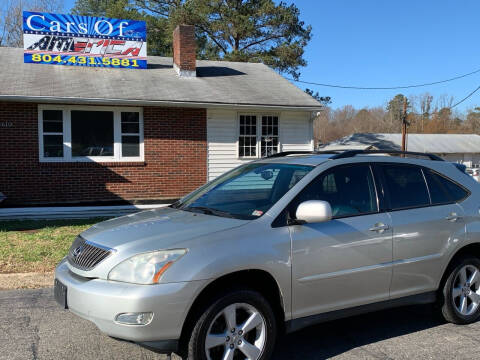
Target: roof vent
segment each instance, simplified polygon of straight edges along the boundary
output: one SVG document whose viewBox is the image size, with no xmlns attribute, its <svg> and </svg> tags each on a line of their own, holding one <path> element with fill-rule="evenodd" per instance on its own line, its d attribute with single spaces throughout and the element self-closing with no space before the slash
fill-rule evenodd
<svg viewBox="0 0 480 360">
<path fill-rule="evenodd" d="M 173 66 L 179 76 L 186 77 L 196 77 L 196 53 L 195 30 L 194 25 L 178 25 L 173 32 Z"/>
</svg>

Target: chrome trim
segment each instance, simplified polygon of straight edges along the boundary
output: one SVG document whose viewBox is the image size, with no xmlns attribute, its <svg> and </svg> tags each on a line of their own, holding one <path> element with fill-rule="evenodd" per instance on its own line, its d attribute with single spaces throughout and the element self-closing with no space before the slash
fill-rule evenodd
<svg viewBox="0 0 480 360">
<path fill-rule="evenodd" d="M 74 241 L 71 246 L 70 250 L 67 256 L 68 262 L 69 264 L 78 269 L 85 271 L 91 270 L 108 257 L 115 252 L 115 250 L 92 242 L 87 240 L 80 236 L 78 236 Z"/>
</svg>

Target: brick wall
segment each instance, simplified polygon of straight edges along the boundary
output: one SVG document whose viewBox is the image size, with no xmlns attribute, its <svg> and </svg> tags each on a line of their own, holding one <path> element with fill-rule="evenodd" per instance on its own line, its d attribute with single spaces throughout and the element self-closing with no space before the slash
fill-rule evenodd
<svg viewBox="0 0 480 360">
<path fill-rule="evenodd" d="M 28 103 L 0 102 L 0 189 L 7 197 L 6 204 L 12 205 L 46 203 L 58 203 L 149 199 L 156 200 L 177 198 L 193 190 L 205 182 L 207 177 L 206 158 L 206 109 L 144 107 L 144 141 L 145 163 L 40 163 L 38 151 L 38 127 L 37 104 Z"/>
<path fill-rule="evenodd" d="M 180 25 L 175 28 L 173 35 L 173 61 L 181 70 L 194 71 L 196 70 L 196 53 L 195 30 L 194 26 L 190 25 Z"/>
</svg>

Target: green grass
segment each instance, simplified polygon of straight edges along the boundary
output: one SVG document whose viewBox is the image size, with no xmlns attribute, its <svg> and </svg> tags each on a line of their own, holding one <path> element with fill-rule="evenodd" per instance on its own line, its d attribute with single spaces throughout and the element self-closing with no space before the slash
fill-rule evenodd
<svg viewBox="0 0 480 360">
<path fill-rule="evenodd" d="M 105 219 L 106 218 L 95 218 L 93 219 L 57 220 L 35 220 L 13 221 L 4 221 L 0 222 L 0 273 L 29 272 L 45 272 L 52 271 L 57 263 L 66 255 L 75 237 L 81 232 L 93 225 Z"/>
</svg>

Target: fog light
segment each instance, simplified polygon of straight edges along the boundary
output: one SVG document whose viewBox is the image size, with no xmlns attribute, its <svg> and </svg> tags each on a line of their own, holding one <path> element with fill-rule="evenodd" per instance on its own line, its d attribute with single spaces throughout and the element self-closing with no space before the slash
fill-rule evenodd
<svg viewBox="0 0 480 360">
<path fill-rule="evenodd" d="M 132 325 L 147 325 L 152 321 L 153 317 L 153 313 L 151 312 L 137 312 L 135 313 L 121 313 L 116 316 L 115 321 L 121 324 Z"/>
</svg>

